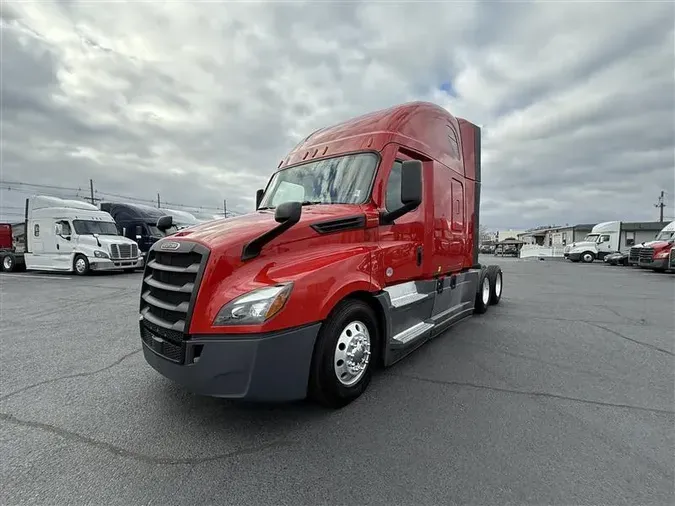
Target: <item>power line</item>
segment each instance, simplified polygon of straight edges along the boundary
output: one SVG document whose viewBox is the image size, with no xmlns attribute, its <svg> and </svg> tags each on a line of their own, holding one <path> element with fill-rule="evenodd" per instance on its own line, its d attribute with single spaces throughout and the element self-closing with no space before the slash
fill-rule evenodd
<svg viewBox="0 0 675 506">
<path fill-rule="evenodd" d="M 160 199 L 158 194 L 157 200 L 103 191 L 94 190 L 93 180 L 90 179 L 89 192 L 89 196 L 83 195 L 86 191 L 82 188 L 68 187 L 56 185 L 32 183 L 28 183 L 17 181 L 0 181 L 0 189 L 26 194 L 32 194 L 38 189 L 50 190 L 50 192 L 58 191 L 58 196 L 62 198 L 81 198 L 95 204 L 97 202 L 111 197 L 124 199 L 133 203 L 141 203 L 160 206 Z M 203 211 L 215 211 L 219 213 L 223 213 L 227 216 L 238 216 L 244 213 L 229 211 L 225 208 L 226 203 L 223 208 L 206 206 L 200 206 L 174 202 L 161 202 L 163 207 L 173 207 Z"/>
</svg>

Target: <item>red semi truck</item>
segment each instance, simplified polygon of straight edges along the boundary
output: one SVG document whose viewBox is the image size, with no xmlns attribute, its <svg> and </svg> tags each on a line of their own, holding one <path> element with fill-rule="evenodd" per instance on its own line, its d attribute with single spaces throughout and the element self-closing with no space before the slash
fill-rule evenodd
<svg viewBox="0 0 675 506">
<path fill-rule="evenodd" d="M 649 242 L 639 249 L 638 254 L 638 263 L 639 267 L 651 269 L 658 272 L 663 272 L 674 269 L 672 250 L 675 243 L 675 221 L 672 221 L 664 227 L 656 237 L 654 241 Z"/>
<path fill-rule="evenodd" d="M 479 214 L 481 175 L 481 128 L 431 103 L 414 102 L 371 113 L 315 132 L 302 141 L 282 160 L 264 190 L 257 191 L 255 213 L 199 225 L 156 242 L 148 253 L 140 299 L 140 332 L 145 360 L 161 374 L 201 395 L 262 401 L 289 401 L 309 397 L 332 408 L 342 407 L 361 395 L 369 383 L 373 368 L 393 364 L 456 323 L 499 303 L 502 292 L 502 270 L 497 266 L 482 267 L 478 262 Z"/>
</svg>

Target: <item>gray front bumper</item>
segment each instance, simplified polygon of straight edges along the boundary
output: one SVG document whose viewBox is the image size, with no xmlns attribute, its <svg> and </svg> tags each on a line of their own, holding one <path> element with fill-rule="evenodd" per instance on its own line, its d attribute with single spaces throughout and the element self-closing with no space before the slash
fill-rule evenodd
<svg viewBox="0 0 675 506">
<path fill-rule="evenodd" d="M 195 393 L 208 396 L 263 401 L 286 401 L 299 400 L 306 397 L 310 368 L 315 341 L 320 327 L 319 323 L 265 335 L 231 335 L 195 336 L 178 344 L 176 340 L 169 344 L 140 320 L 144 358 L 159 373 Z"/>
</svg>

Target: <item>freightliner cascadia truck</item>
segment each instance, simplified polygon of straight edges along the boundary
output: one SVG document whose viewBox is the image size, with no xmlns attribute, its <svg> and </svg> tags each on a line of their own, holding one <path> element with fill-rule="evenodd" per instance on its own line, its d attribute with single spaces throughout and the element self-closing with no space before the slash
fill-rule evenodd
<svg viewBox="0 0 675 506">
<path fill-rule="evenodd" d="M 255 401 L 291 401 L 308 397 L 330 408 L 341 408 L 361 395 L 368 386 L 374 367 L 389 366 L 457 323 L 500 302 L 503 281 L 499 266 L 481 266 L 478 257 L 480 188 L 481 184 L 481 128 L 431 103 L 414 102 L 378 111 L 315 132 L 300 142 L 280 164 L 265 188 L 256 193 L 256 211 L 249 214 L 198 225 L 157 241 L 148 253 L 141 290 L 139 325 L 145 360 L 159 373 L 197 394 Z"/>
<path fill-rule="evenodd" d="M 674 268 L 672 261 L 673 257 L 671 252 L 675 243 L 675 220 L 664 227 L 657 236 L 654 241 L 650 242 L 639 249 L 638 258 L 638 263 L 639 267 L 648 268 L 658 272 L 669 270 Z"/>
</svg>

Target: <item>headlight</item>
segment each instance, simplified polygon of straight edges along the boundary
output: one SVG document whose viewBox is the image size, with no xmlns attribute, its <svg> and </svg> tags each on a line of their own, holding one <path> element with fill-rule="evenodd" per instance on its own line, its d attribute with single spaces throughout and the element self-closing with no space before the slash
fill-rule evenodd
<svg viewBox="0 0 675 506">
<path fill-rule="evenodd" d="M 664 250 L 666 251 L 662 251 L 654 255 L 654 257 L 660 259 L 665 258 L 669 256 L 670 252 L 669 250 Z"/>
<path fill-rule="evenodd" d="M 99 250 L 95 250 L 94 252 L 94 256 L 97 258 L 109 258 L 109 256 L 106 252 Z"/>
<path fill-rule="evenodd" d="M 223 306 L 218 313 L 213 323 L 215 325 L 236 325 L 261 324 L 274 316 L 281 311 L 288 299 L 292 289 L 292 283 L 275 285 L 254 290 L 237 298 Z"/>
</svg>

